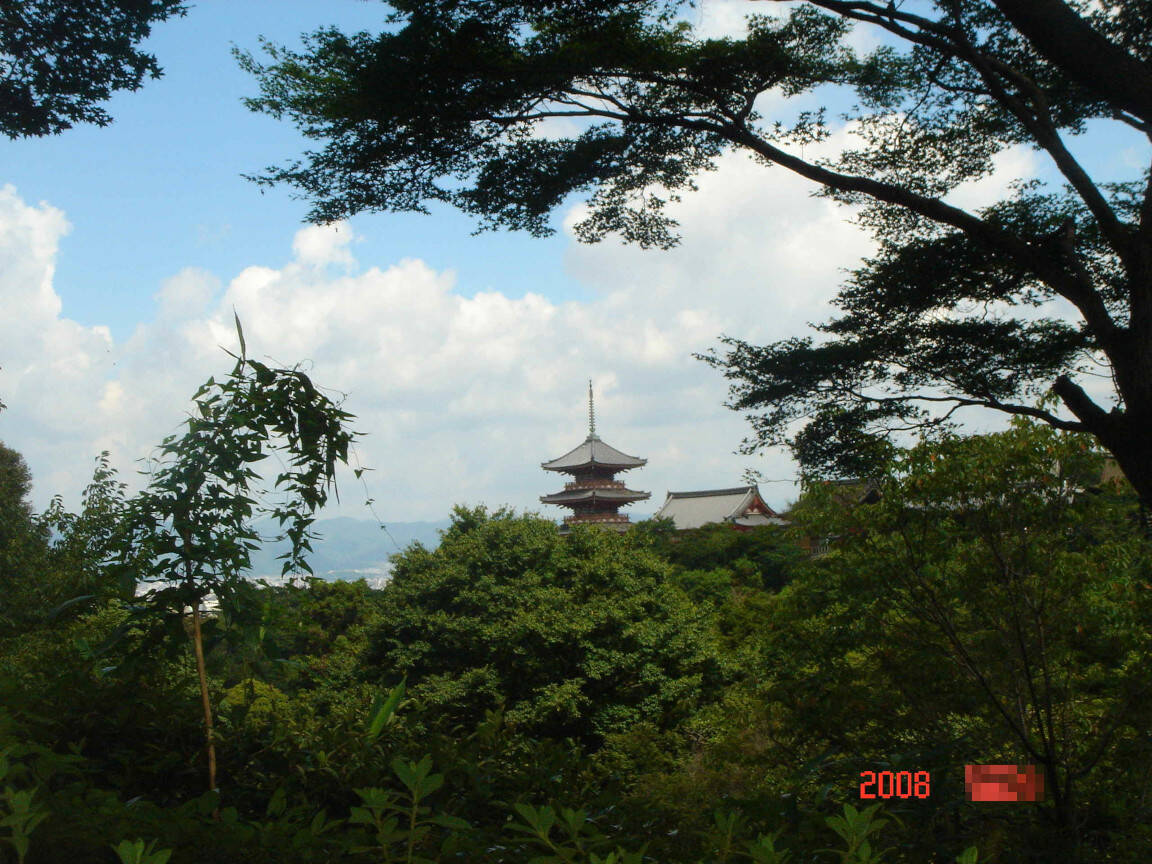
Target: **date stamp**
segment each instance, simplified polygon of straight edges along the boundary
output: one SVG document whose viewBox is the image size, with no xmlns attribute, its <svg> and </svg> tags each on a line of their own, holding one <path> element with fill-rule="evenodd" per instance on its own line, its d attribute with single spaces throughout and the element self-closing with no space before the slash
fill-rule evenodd
<svg viewBox="0 0 1152 864">
<path fill-rule="evenodd" d="M 1035 766 L 965 764 L 965 797 L 970 802 L 1036 802 L 1044 800 L 1044 777 L 1042 771 Z M 929 771 L 878 771 L 869 770 L 860 772 L 859 795 L 861 799 L 928 799 L 931 794 L 931 777 Z"/>
<path fill-rule="evenodd" d="M 912 772 L 906 771 L 895 772 L 889 771 L 863 771 L 861 774 L 860 799 L 889 799 L 894 798 L 907 799 L 912 798 L 925 799 L 929 797 L 931 788 L 929 771 Z"/>
</svg>

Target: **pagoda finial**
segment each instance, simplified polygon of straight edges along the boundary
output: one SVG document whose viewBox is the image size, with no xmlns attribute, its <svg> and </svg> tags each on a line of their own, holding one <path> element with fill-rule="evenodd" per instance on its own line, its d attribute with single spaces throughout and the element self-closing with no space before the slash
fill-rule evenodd
<svg viewBox="0 0 1152 864">
<path fill-rule="evenodd" d="M 592 380 L 589 378 L 589 438 L 596 438 L 595 431 L 594 409 L 593 398 Z"/>
</svg>

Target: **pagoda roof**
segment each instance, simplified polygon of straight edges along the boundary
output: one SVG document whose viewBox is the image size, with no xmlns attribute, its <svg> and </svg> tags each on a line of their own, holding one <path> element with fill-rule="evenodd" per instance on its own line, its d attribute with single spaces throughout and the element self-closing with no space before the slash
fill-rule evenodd
<svg viewBox="0 0 1152 864">
<path fill-rule="evenodd" d="M 664 505 L 652 518 L 672 519 L 677 529 L 683 530 L 701 527 L 706 524 L 728 522 L 747 527 L 770 524 L 787 524 L 761 498 L 757 485 L 724 489 L 683 492 L 668 492 Z"/>
<path fill-rule="evenodd" d="M 619 503 L 628 503 L 649 498 L 651 493 L 625 489 L 607 488 L 581 489 L 567 490 L 557 493 L 540 497 L 541 503 L 564 505 L 587 502 L 598 500 Z"/>
<path fill-rule="evenodd" d="M 542 468 L 553 471 L 572 472 L 580 469 L 598 466 L 614 468 L 618 470 L 628 469 L 645 465 L 647 460 L 628 455 L 610 446 L 593 433 L 581 444 L 562 456 L 550 461 L 542 463 Z"/>
</svg>

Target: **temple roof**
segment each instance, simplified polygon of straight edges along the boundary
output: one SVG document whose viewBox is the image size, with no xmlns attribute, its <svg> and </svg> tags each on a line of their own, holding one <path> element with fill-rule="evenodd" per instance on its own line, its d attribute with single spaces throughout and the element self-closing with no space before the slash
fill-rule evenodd
<svg viewBox="0 0 1152 864">
<path fill-rule="evenodd" d="M 628 469 L 645 465 L 647 460 L 627 455 L 604 442 L 592 432 L 583 443 L 562 456 L 550 461 L 541 463 L 545 470 L 568 472 L 596 466 L 608 467 L 620 470 Z"/>
<path fill-rule="evenodd" d="M 568 490 L 540 497 L 542 503 L 566 505 L 597 500 L 608 501 L 618 503 L 628 503 L 649 498 L 651 493 L 624 489 L 602 488 Z"/>
<path fill-rule="evenodd" d="M 731 522 L 744 526 L 764 524 L 786 524 L 764 502 L 757 487 L 753 485 L 726 489 L 685 492 L 668 492 L 664 506 L 652 517 L 672 519 L 678 530 L 697 528 L 709 523 Z"/>
</svg>

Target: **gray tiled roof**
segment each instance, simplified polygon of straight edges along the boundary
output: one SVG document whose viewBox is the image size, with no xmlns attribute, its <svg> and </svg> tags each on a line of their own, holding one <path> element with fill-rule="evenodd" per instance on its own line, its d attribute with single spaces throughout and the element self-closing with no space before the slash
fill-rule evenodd
<svg viewBox="0 0 1152 864">
<path fill-rule="evenodd" d="M 623 489 L 577 489 L 575 490 L 568 490 L 553 494 L 540 497 L 541 502 L 552 504 L 568 504 L 596 500 L 624 503 L 650 498 L 650 493 Z"/>
<path fill-rule="evenodd" d="M 642 466 L 647 460 L 627 455 L 605 443 L 597 435 L 590 435 L 584 442 L 566 454 L 548 462 L 541 463 L 544 470 L 561 471 L 569 471 L 594 465 L 624 469 Z"/>
<path fill-rule="evenodd" d="M 669 492 L 664 504 L 653 518 L 665 518 L 672 519 L 676 527 L 681 530 L 701 527 L 705 524 L 739 520 L 741 524 L 777 524 L 770 515 L 762 522 L 756 517 L 745 517 L 744 512 L 759 495 L 758 489 L 755 485 L 725 489 L 688 492 Z"/>
</svg>

